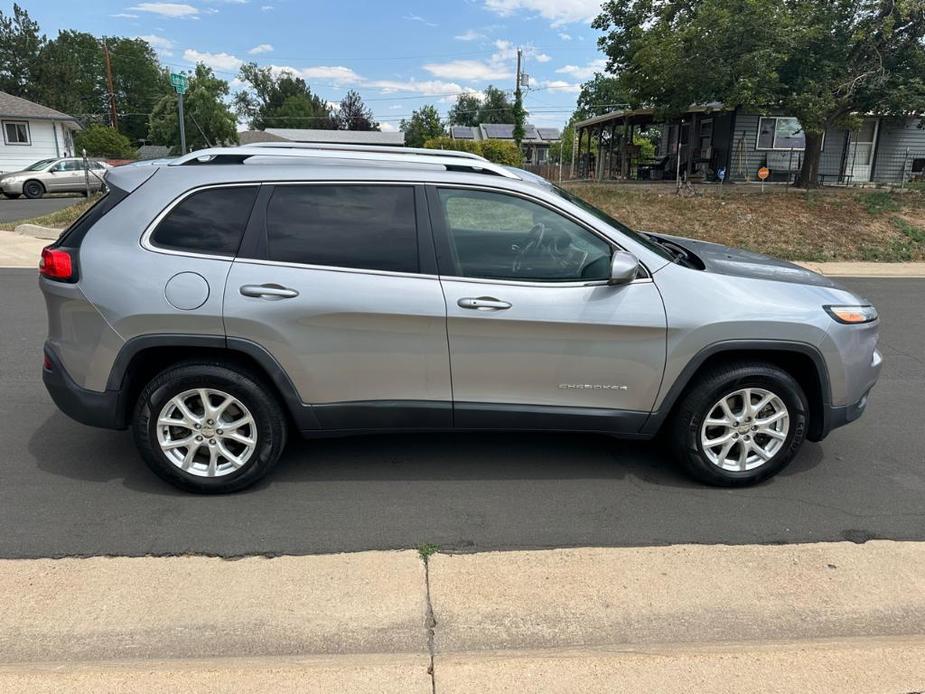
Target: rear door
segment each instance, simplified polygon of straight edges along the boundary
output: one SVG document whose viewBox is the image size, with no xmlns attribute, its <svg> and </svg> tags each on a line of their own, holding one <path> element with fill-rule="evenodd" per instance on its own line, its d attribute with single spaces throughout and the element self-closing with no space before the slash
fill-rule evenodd
<svg viewBox="0 0 925 694">
<path fill-rule="evenodd" d="M 451 426 L 452 417 L 445 306 L 436 268 L 423 190 L 407 184 L 357 183 L 307 183 L 263 186 L 241 250 L 230 271 L 225 292 L 224 312 L 227 337 L 255 342 L 271 354 L 290 378 L 304 403 L 309 404 L 319 426 L 326 429 L 443 428 Z"/>
<path fill-rule="evenodd" d="M 507 192 L 461 187 L 434 187 L 429 190 L 442 282 L 446 298 L 456 426 L 590 429 L 621 432 L 638 431 L 655 400 L 664 368 L 666 323 L 662 300 L 653 282 L 647 276 L 625 286 L 607 285 L 613 243 L 541 201 Z"/>
</svg>

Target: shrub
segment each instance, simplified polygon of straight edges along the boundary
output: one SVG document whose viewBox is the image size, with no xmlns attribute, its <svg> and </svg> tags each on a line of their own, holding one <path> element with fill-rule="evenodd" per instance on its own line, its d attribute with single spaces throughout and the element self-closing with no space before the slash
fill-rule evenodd
<svg viewBox="0 0 925 694">
<path fill-rule="evenodd" d="M 75 155 L 80 155 L 85 148 L 88 156 L 118 159 L 132 159 L 136 158 L 136 152 L 128 138 L 112 128 L 99 124 L 92 124 L 76 135 L 74 139 L 75 149 Z"/>
<path fill-rule="evenodd" d="M 503 165 L 520 166 L 522 162 L 522 156 L 515 143 L 495 140 L 476 141 L 468 140 L 458 140 L 445 136 L 428 139 L 423 145 L 427 148 L 469 152 L 481 155 L 490 161 Z"/>
</svg>

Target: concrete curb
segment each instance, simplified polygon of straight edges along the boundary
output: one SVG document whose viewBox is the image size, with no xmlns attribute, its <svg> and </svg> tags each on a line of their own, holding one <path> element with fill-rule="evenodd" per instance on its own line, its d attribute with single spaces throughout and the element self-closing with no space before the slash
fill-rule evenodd
<svg viewBox="0 0 925 694">
<path fill-rule="evenodd" d="M 925 262 L 891 263 L 863 262 L 828 262 L 824 263 L 806 262 L 796 262 L 801 266 L 827 276 L 836 277 L 881 278 L 925 278 Z"/>
<path fill-rule="evenodd" d="M 14 233 L 25 236 L 30 236 L 34 238 L 50 240 L 56 240 L 60 235 L 63 229 L 47 227 L 26 223 L 17 225 L 14 229 Z"/>
</svg>

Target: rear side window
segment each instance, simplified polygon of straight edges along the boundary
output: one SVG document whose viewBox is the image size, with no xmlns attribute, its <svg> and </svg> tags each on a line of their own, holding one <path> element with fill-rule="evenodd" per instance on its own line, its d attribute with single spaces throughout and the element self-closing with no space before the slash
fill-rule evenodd
<svg viewBox="0 0 925 694">
<path fill-rule="evenodd" d="M 158 225 L 151 237 L 152 244 L 162 248 L 215 255 L 234 256 L 238 249 L 258 192 L 258 186 L 224 187 L 201 190 L 190 195 L 177 204 Z"/>
<path fill-rule="evenodd" d="M 298 185 L 276 187 L 267 210 L 267 256 L 269 260 L 305 264 L 401 272 L 419 272 L 413 187 L 380 185 Z"/>
</svg>

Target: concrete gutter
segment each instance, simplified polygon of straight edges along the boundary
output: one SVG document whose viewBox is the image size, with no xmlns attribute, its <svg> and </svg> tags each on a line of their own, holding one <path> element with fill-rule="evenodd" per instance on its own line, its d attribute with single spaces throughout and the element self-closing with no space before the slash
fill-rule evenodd
<svg viewBox="0 0 925 694">
<path fill-rule="evenodd" d="M 677 546 L 657 548 L 578 549 L 432 556 L 425 562 L 413 551 L 227 560 L 204 557 L 0 560 L 0 691 L 36 692 L 123 691 L 370 691 L 383 692 L 623 690 L 627 691 L 908 692 L 925 689 L 925 543 L 874 541 L 861 545 L 846 543 L 775 546 Z"/>
<path fill-rule="evenodd" d="M 925 262 L 888 263 L 868 262 L 827 262 L 823 263 L 805 262 L 796 263 L 826 276 L 839 277 L 897 278 L 925 278 Z"/>
</svg>

